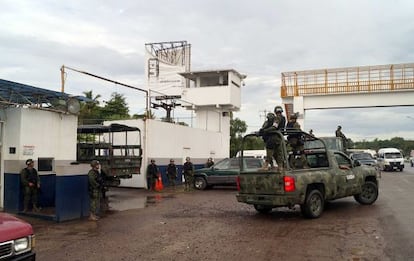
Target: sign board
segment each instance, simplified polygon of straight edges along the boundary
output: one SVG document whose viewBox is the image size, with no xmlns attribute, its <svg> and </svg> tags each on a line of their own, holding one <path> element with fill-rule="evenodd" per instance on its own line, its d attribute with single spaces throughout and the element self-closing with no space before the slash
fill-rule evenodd
<svg viewBox="0 0 414 261">
<path fill-rule="evenodd" d="M 161 100 L 176 99 L 180 99 L 181 97 L 181 95 L 164 95 L 162 96 L 156 96 L 155 99 L 157 100 Z"/>
</svg>

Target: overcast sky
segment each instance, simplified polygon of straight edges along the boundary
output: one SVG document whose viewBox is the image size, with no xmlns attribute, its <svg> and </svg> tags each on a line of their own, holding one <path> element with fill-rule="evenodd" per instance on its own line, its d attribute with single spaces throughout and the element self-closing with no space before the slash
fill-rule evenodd
<svg viewBox="0 0 414 261">
<path fill-rule="evenodd" d="M 414 63 L 414 1 L 390 0 L 312 0 L 261 0 L 257 1 L 237 0 L 165 0 L 153 1 L 133 0 L 123 1 L 96 0 L 62 1 L 0 0 L 0 78 L 57 91 L 61 91 L 60 66 L 65 65 L 145 89 L 144 65 L 145 43 L 185 40 L 192 45 L 192 70 L 221 69 L 232 68 L 248 76 L 242 91 L 242 109 L 235 115 L 247 123 L 250 131 L 258 129 L 264 120 L 263 111 L 273 110 L 274 106 L 281 103 L 280 94 L 280 73 L 288 71 L 372 65 Z M 333 135 L 337 125 L 342 125 L 344 133 L 354 140 L 400 137 L 414 140 L 414 107 L 374 108 L 370 109 L 309 111 L 305 120 L 305 130 L 313 129 L 315 134 L 322 136 Z M 104 83 L 78 73 L 68 72 L 65 93 L 76 94 L 91 90 L 107 99 L 114 90 L 125 95 L 130 108 L 130 114 L 144 113 L 144 100 L 141 93 L 112 84 Z"/>
</svg>

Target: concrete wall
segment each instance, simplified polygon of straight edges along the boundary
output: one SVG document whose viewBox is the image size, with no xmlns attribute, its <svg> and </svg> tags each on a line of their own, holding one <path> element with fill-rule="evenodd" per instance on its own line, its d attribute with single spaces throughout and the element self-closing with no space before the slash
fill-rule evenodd
<svg viewBox="0 0 414 261">
<path fill-rule="evenodd" d="M 35 167 L 38 171 L 41 181 L 41 191 L 39 195 L 39 205 L 44 208 L 54 208 L 53 220 L 61 221 L 79 218 L 89 214 L 89 203 L 87 187 L 87 173 L 90 168 L 88 164 L 73 164 L 76 160 L 77 116 L 36 109 L 22 108 L 8 108 L 0 114 L 4 122 L 4 140 L 2 148 L 1 160 L 3 167 L 4 184 L 1 191 L 4 196 L 4 200 L 1 205 L 8 212 L 19 212 L 23 207 L 23 196 L 19 173 L 25 166 L 25 161 L 31 157 L 35 162 Z M 39 158 L 52 158 L 52 170 L 44 171 L 39 170 Z"/>
<path fill-rule="evenodd" d="M 191 158 L 193 163 L 198 168 L 202 167 L 206 161 L 208 157 L 212 157 L 216 161 L 224 158 L 229 157 L 230 130 L 229 125 L 223 126 L 224 132 L 214 132 L 153 120 L 126 120 L 115 122 L 140 128 L 142 132 L 143 148 L 143 162 L 140 175 L 133 175 L 132 179 L 121 180 L 121 186 L 130 187 L 146 187 L 146 178 L 145 176 L 146 168 L 149 163 L 150 159 L 155 159 L 157 164 L 161 169 L 165 185 L 167 181 L 165 174 L 165 168 L 168 164 L 170 159 L 173 158 L 180 169 L 187 156 Z M 105 125 L 110 124 L 110 122 L 105 122 Z"/>
</svg>

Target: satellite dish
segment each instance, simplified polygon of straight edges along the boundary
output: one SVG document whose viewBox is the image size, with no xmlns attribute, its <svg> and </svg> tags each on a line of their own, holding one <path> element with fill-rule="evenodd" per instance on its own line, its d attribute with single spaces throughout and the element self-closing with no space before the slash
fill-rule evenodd
<svg viewBox="0 0 414 261">
<path fill-rule="evenodd" d="M 72 97 L 67 100 L 67 111 L 72 114 L 78 114 L 80 110 L 80 103 L 77 99 Z"/>
</svg>

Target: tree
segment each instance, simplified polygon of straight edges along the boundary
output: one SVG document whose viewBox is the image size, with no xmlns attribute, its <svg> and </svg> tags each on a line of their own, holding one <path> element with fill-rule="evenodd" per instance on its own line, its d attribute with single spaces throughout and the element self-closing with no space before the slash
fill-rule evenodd
<svg viewBox="0 0 414 261">
<path fill-rule="evenodd" d="M 105 105 L 101 110 L 101 115 L 103 119 L 108 120 L 130 119 L 129 111 L 129 109 L 125 100 L 125 97 L 121 94 L 115 92 L 111 94 L 111 98 Z"/>
<path fill-rule="evenodd" d="M 243 121 L 237 118 L 230 120 L 230 157 L 234 157 L 239 149 L 240 151 L 242 140 L 243 134 L 246 132 L 247 128 L 247 124 Z"/>
<path fill-rule="evenodd" d="M 377 151 L 381 148 L 387 148 L 389 147 L 396 148 L 402 151 L 404 156 L 405 156 L 409 155 L 411 150 L 414 149 L 414 141 L 412 140 L 404 140 L 403 138 L 399 137 L 395 137 L 389 140 L 383 140 L 375 139 L 371 142 L 363 140 L 364 141 L 358 142 L 354 142 L 354 148 L 361 149 L 372 149 Z"/>
<path fill-rule="evenodd" d="M 87 98 L 91 101 L 83 102 L 81 105 L 80 114 L 79 112 L 78 121 L 81 124 L 97 124 L 102 122 L 101 115 L 100 117 L 101 111 L 101 107 L 99 107 L 99 98 L 102 96 L 98 94 L 98 95 L 94 96 L 91 89 L 91 91 L 87 91 L 83 92 L 86 98 Z"/>
</svg>

